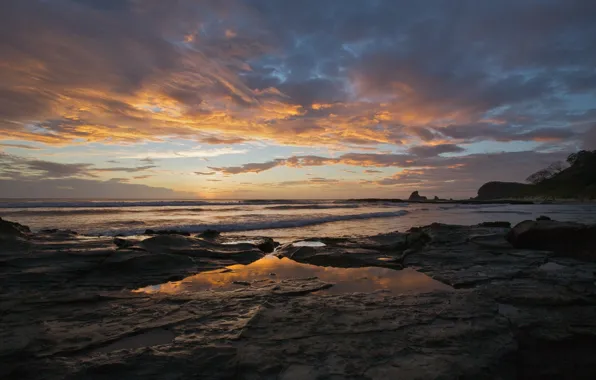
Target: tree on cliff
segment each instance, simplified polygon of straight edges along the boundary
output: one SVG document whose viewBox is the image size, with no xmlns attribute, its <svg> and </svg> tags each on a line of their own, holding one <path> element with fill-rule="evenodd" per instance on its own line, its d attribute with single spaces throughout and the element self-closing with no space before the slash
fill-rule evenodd
<svg viewBox="0 0 596 380">
<path fill-rule="evenodd" d="M 562 161 L 558 161 L 553 163 L 546 168 L 538 171 L 529 176 L 526 181 L 532 184 L 538 184 L 542 182 L 547 179 L 549 179 L 562 172 L 565 168 L 565 164 Z M 567 160 L 569 161 L 569 157 Z"/>
</svg>

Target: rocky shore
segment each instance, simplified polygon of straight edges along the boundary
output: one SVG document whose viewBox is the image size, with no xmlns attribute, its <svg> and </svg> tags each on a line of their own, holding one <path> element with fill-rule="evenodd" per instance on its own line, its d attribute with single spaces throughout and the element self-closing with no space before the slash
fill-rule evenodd
<svg viewBox="0 0 596 380">
<path fill-rule="evenodd" d="M 280 246 L 264 236 L 244 243 L 213 232 L 199 237 L 167 233 L 131 238 L 87 237 L 71 231 L 49 230 L 33 233 L 27 227 L 0 219 L 0 379 L 449 379 L 592 379 L 596 371 L 596 250 L 594 227 L 546 220 L 524 222 L 513 228 L 498 222 L 466 227 L 436 224 L 395 233 L 359 238 L 317 238 Z M 388 291 L 383 276 L 367 279 L 378 285 L 377 291 L 333 293 L 326 291 L 340 285 L 323 280 L 323 276 L 284 276 L 262 272 L 268 277 L 236 282 L 225 288 L 184 291 L 184 277 L 239 272 L 274 257 L 309 268 L 342 272 L 358 268 L 380 268 L 387 272 L 412 272 L 440 285 L 425 291 L 406 291 L 412 280 L 403 280 L 403 291 Z M 169 292 L 160 291 L 158 284 L 167 284 Z"/>
</svg>

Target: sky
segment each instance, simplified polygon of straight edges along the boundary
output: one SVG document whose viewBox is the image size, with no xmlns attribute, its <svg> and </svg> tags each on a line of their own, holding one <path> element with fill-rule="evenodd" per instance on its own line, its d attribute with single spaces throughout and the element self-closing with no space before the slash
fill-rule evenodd
<svg viewBox="0 0 596 380">
<path fill-rule="evenodd" d="M 580 149 L 596 149 L 596 1 L 590 0 L 163 0 L 5 0 L 0 3 L 0 198 L 216 198 L 239 199 L 406 197 L 415 190 L 428 197 L 469 198 L 487 181 L 523 181 L 528 175 Z"/>
</svg>

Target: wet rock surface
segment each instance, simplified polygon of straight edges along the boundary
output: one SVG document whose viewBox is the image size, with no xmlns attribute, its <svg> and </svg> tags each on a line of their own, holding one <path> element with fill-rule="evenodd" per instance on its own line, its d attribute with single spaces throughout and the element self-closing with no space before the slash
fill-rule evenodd
<svg viewBox="0 0 596 380">
<path fill-rule="evenodd" d="M 234 289 L 157 292 L 136 289 L 210 271 L 233 271 L 231 264 L 253 264 L 265 254 L 253 243 L 228 244 L 173 234 L 157 235 L 143 240 L 131 238 L 92 238 L 54 231 L 19 236 L 22 246 L 2 241 L 0 260 L 0 363 L 0 377 L 10 379 L 353 379 L 525 379 L 557 378 L 591 379 L 596 371 L 596 264 L 550 252 L 514 247 L 504 239 L 510 229 L 496 225 L 454 226 L 435 224 L 408 232 L 349 239 L 317 239 L 316 246 L 281 246 L 274 251 L 278 256 L 326 269 L 375 267 L 415 269 L 459 290 L 437 289 L 419 294 L 372 292 L 324 293 L 335 284 L 315 277 L 286 278 L 269 282 L 239 281 Z"/>
</svg>

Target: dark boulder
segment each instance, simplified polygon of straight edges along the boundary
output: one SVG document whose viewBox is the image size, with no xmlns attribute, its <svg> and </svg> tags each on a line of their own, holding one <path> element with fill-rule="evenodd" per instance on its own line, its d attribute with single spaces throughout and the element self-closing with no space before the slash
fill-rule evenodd
<svg viewBox="0 0 596 380">
<path fill-rule="evenodd" d="M 511 228 L 511 224 L 510 222 L 502 221 L 493 221 L 489 222 L 483 222 L 477 225 L 480 227 L 486 227 L 505 228 Z"/>
<path fill-rule="evenodd" d="M 542 215 L 535 219 L 538 221 L 548 221 L 552 220 L 551 218 L 547 216 Z"/>
<path fill-rule="evenodd" d="M 216 230 L 212 229 L 207 229 L 198 235 L 198 237 L 206 239 L 213 239 L 217 238 L 220 234 L 220 232 Z"/>
<path fill-rule="evenodd" d="M 412 192 L 409 198 L 410 201 L 426 201 L 427 199 L 428 198 L 424 196 L 420 196 L 418 191 L 413 191 L 415 192 Z"/>
<path fill-rule="evenodd" d="M 31 232 L 29 227 L 18 223 L 14 222 L 7 221 L 0 218 L 0 237 L 15 238 L 23 238 L 30 234 Z"/>
<path fill-rule="evenodd" d="M 570 222 L 561 222 L 548 220 L 533 221 L 529 220 L 517 224 L 507 235 L 507 240 L 516 248 L 532 249 L 550 251 L 554 252 L 560 255 L 569 256 L 589 260 L 596 260 L 596 225 L 588 225 Z"/>
<path fill-rule="evenodd" d="M 256 244 L 259 249 L 265 253 L 272 253 L 279 244 L 279 243 L 274 241 L 273 239 L 267 237 L 265 238 L 264 238 Z"/>
</svg>

